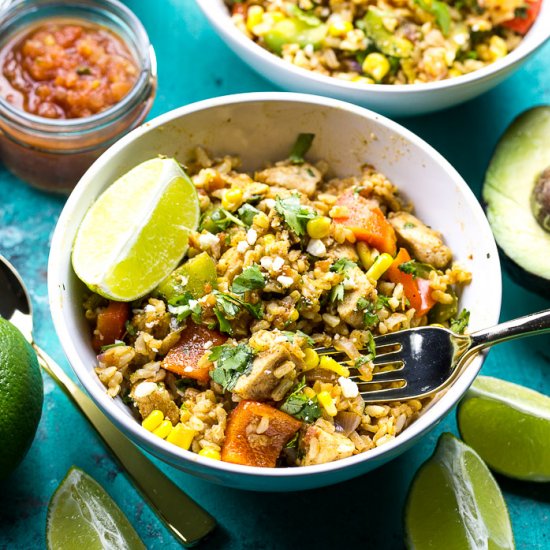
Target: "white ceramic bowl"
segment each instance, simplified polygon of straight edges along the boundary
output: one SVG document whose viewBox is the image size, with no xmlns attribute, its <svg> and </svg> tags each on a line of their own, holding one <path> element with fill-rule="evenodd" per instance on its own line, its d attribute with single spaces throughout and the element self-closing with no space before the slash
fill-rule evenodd
<svg viewBox="0 0 550 550">
<path fill-rule="evenodd" d="M 218 34 L 239 57 L 264 77 L 285 90 L 317 94 L 352 102 L 366 107 L 389 116 L 411 116 L 436 111 L 459 104 L 493 88 L 521 66 L 550 36 L 550 0 L 544 0 L 537 20 L 518 47 L 508 55 L 485 68 L 463 76 L 431 83 L 410 85 L 368 85 L 350 82 L 312 72 L 298 67 L 269 52 L 248 38 L 232 23 L 229 12 L 223 0 L 196 0 L 197 4 Z"/>
<path fill-rule="evenodd" d="M 326 159 L 337 176 L 356 174 L 365 163 L 372 164 L 391 179 L 413 202 L 420 218 L 443 233 L 456 258 L 473 273 L 473 282 L 462 293 L 461 306 L 471 310 L 471 329 L 481 328 L 497 323 L 500 309 L 501 279 L 497 249 L 483 211 L 466 183 L 441 155 L 414 134 L 388 119 L 359 107 L 323 97 L 284 93 L 258 93 L 223 97 L 200 102 L 171 111 L 136 129 L 107 150 L 84 175 L 69 198 L 59 220 L 52 240 L 48 271 L 48 282 L 51 311 L 58 337 L 77 376 L 99 407 L 133 441 L 177 468 L 223 485 L 254 490 L 286 491 L 317 487 L 348 479 L 373 469 L 408 449 L 455 405 L 469 386 L 481 367 L 483 358 L 479 356 L 449 390 L 396 439 L 367 453 L 326 464 L 299 468 L 265 469 L 218 462 L 181 449 L 160 439 L 141 427 L 120 399 L 111 399 L 93 371 L 97 360 L 90 344 L 90 329 L 84 318 L 81 304 L 84 288 L 72 270 L 70 256 L 75 233 L 86 211 L 102 191 L 120 175 L 144 160 L 162 154 L 184 161 L 195 145 L 199 144 L 216 154 L 240 154 L 245 170 L 260 168 L 265 162 L 285 158 L 298 133 L 311 132 L 316 135 L 310 154 L 313 159 Z"/>
</svg>

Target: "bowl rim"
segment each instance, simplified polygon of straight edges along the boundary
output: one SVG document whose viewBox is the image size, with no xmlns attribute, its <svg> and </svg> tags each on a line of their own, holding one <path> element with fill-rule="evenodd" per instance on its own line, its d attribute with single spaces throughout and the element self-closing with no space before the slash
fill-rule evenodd
<svg viewBox="0 0 550 550">
<path fill-rule="evenodd" d="M 93 371 L 87 366 L 79 355 L 64 320 L 63 298 L 58 294 L 64 283 L 63 270 L 71 263 L 69 250 L 64 250 L 62 245 L 65 228 L 73 223 L 73 211 L 89 185 L 98 180 L 95 176 L 102 166 L 112 161 L 124 148 L 144 135 L 174 120 L 196 112 L 236 104 L 266 102 L 285 102 L 319 106 L 346 111 L 354 115 L 374 121 L 427 152 L 447 173 L 460 190 L 464 200 L 485 232 L 479 236 L 487 247 L 495 281 L 487 300 L 494 322 L 498 322 L 501 304 L 501 273 L 498 251 L 487 220 L 477 199 L 464 180 L 448 161 L 429 144 L 409 130 L 388 118 L 367 109 L 339 100 L 308 94 L 285 92 L 256 92 L 228 95 L 204 100 L 180 107 L 163 114 L 135 129 L 115 143 L 94 162 L 81 179 L 69 197 L 60 215 L 52 237 L 48 267 L 48 291 L 51 314 L 57 335 L 71 367 L 84 387 L 101 410 L 132 439 L 147 449 L 157 449 L 173 465 L 178 462 L 200 465 L 205 470 L 217 471 L 239 477 L 288 478 L 319 475 L 354 466 L 386 456 L 390 457 L 397 448 L 409 445 L 444 417 L 457 403 L 477 376 L 485 358 L 484 352 L 475 357 L 465 370 L 438 401 L 393 440 L 367 452 L 324 464 L 287 468 L 263 468 L 216 461 L 182 449 L 159 438 L 146 430 L 132 417 L 124 413 L 115 402 L 91 375 Z"/>
<path fill-rule="evenodd" d="M 218 13 L 216 5 L 212 6 L 213 0 L 195 0 L 202 13 L 216 30 L 220 36 L 235 42 L 241 47 L 248 50 L 261 61 L 279 70 L 290 74 L 297 78 L 304 78 L 324 87 L 331 87 L 353 93 L 366 92 L 373 95 L 388 94 L 420 93 L 432 91 L 442 91 L 446 89 L 489 80 L 499 73 L 507 69 L 530 55 L 550 39 L 550 5 L 544 6 L 549 2 L 543 2 L 541 9 L 533 27 L 529 30 L 515 49 L 504 57 L 476 71 L 455 77 L 433 82 L 413 84 L 366 84 L 359 82 L 351 82 L 311 71 L 297 66 L 284 60 L 275 54 L 263 48 L 245 35 L 233 24 L 228 9 L 223 10 L 228 14 L 221 21 L 216 17 Z M 223 0 L 214 0 L 219 5 L 225 8 Z M 545 18 L 546 28 L 543 22 Z"/>
</svg>

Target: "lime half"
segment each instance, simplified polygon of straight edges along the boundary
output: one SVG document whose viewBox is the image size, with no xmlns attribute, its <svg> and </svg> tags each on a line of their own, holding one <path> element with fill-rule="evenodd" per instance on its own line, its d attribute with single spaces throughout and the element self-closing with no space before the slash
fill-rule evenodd
<svg viewBox="0 0 550 550">
<path fill-rule="evenodd" d="M 550 398 L 537 392 L 515 384 L 491 377 L 478 377 L 459 405 L 457 416 L 459 429 L 463 440 L 475 449 L 491 469 L 510 477 L 533 481 L 550 481 Z"/>
<path fill-rule="evenodd" d="M 201 215 L 197 193 L 193 183 L 174 159 L 156 158 L 142 163 L 121 177 L 103 192 L 86 214 L 77 232 L 72 253 L 72 263 L 77 276 L 93 291 L 113 300 L 122 301 L 131 301 L 148 293 L 173 271 L 187 250 L 189 233 L 196 229 Z"/>
<path fill-rule="evenodd" d="M 512 529 L 506 505 L 498 486 L 489 470 L 475 451 L 449 433 L 443 433 L 440 438 L 434 455 L 421 466 L 412 483 L 407 499 L 405 511 L 405 526 L 407 547 L 415 549 L 438 549 L 451 550 L 480 549 L 514 549 Z"/>
<path fill-rule="evenodd" d="M 47 518 L 47 542 L 49 550 L 144 550 L 145 546 L 124 514 L 102 487 L 94 479 L 78 468 L 72 467 L 50 500 Z"/>
</svg>

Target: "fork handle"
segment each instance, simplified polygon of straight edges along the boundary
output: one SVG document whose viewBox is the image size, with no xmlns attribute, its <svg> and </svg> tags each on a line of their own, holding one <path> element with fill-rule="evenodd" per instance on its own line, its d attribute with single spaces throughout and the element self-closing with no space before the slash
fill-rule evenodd
<svg viewBox="0 0 550 550">
<path fill-rule="evenodd" d="M 521 337 L 534 335 L 547 332 L 550 332 L 550 309 L 531 314 L 475 332 L 470 335 L 471 342 L 468 354 L 479 351 L 495 344 Z"/>
</svg>

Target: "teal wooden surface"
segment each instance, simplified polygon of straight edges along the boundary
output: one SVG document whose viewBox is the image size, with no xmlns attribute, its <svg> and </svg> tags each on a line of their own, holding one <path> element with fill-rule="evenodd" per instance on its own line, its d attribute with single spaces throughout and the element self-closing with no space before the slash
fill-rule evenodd
<svg viewBox="0 0 550 550">
<path fill-rule="evenodd" d="M 157 462 L 162 469 L 218 519 L 221 527 L 203 548 L 245 549 L 322 548 L 357 547 L 376 549 L 403 548 L 401 517 L 403 504 L 411 478 L 419 465 L 433 452 L 435 443 L 442 430 L 457 433 L 454 412 L 412 450 L 378 470 L 345 484 L 302 493 L 258 494 L 228 489 L 200 481 Z M 72 464 L 82 467 L 106 488 L 134 525 L 149 549 L 180 547 L 142 501 L 87 424 L 52 381 L 45 377 L 45 400 L 42 420 L 30 452 L 15 473 L 0 486 L 0 548 L 44 548 L 47 505 L 51 495 Z M 273 90 L 273 86 L 254 73 L 219 41 L 191 0 L 127 0 L 128 4 L 144 22 L 156 50 L 159 66 L 159 92 L 151 116 L 200 99 L 239 92 Z M 473 101 L 442 113 L 400 121 L 439 150 L 456 167 L 478 196 L 483 175 L 497 139 L 513 117 L 530 106 L 550 102 L 549 43 L 514 76 L 494 90 Z M 0 166 L 0 252 L 9 258 L 20 271 L 28 284 L 36 314 L 36 340 L 69 371 L 50 319 L 46 287 L 46 267 L 51 234 L 65 199 L 39 192 L 19 181 Z M 550 484 L 519 483 L 498 477 L 510 510 L 518 549 L 550 548 Z M 550 336 L 543 336 L 501 345 L 490 352 L 482 373 L 501 377 L 550 394 Z M 549 302 L 513 284 L 505 274 L 502 321 L 550 306 Z"/>
</svg>

